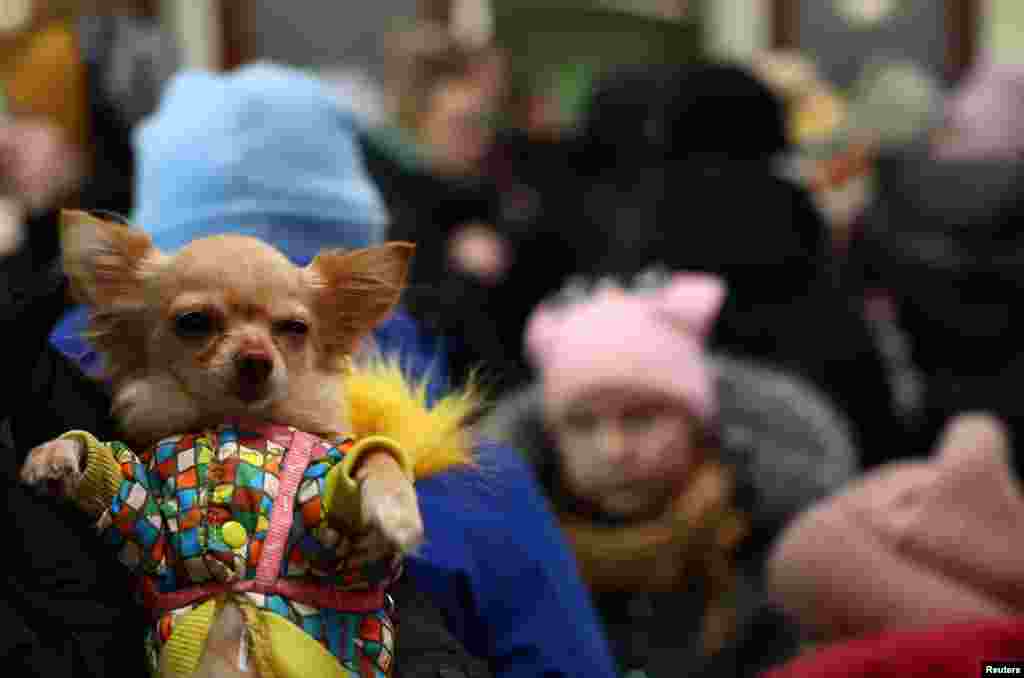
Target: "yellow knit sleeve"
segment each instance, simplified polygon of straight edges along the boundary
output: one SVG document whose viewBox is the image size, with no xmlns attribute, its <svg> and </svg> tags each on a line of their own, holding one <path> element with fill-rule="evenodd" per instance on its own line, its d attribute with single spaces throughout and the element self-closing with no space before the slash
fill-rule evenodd
<svg viewBox="0 0 1024 678">
<path fill-rule="evenodd" d="M 79 507 L 93 517 L 98 519 L 109 509 L 118 492 L 123 479 L 120 466 L 111 447 L 101 442 L 93 435 L 84 431 L 70 431 L 59 438 L 77 440 L 85 446 L 87 451 L 85 472 L 73 499 Z"/>
<path fill-rule="evenodd" d="M 353 477 L 353 472 L 359 462 L 368 452 L 383 451 L 393 456 L 402 469 L 410 479 L 414 478 L 413 463 L 412 458 L 392 439 L 382 436 L 369 436 L 362 439 L 347 451 L 341 463 L 333 467 L 326 477 L 324 496 L 324 504 L 327 510 L 329 520 L 352 529 L 358 530 L 364 527 L 364 519 L 362 515 L 360 486 Z"/>
</svg>

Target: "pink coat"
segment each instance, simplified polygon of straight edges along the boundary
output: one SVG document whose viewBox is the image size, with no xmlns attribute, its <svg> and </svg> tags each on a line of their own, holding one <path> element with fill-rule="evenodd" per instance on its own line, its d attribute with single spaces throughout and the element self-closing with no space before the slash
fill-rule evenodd
<svg viewBox="0 0 1024 678">
<path fill-rule="evenodd" d="M 992 419 L 983 415 L 958 418 L 948 429 L 938 451 L 928 460 L 892 463 L 867 474 L 844 491 L 816 505 L 796 520 L 780 538 L 769 562 L 769 586 L 776 600 L 813 633 L 828 640 L 898 628 L 954 623 L 1024 613 L 1024 550 L 1019 547 L 1024 530 L 1024 491 L 1010 468 L 1006 432 Z"/>
</svg>

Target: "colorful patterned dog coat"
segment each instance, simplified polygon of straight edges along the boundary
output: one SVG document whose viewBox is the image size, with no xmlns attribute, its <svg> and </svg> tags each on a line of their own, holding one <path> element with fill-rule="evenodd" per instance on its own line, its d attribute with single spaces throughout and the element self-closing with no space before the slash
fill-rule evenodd
<svg viewBox="0 0 1024 678">
<path fill-rule="evenodd" d="M 120 442 L 102 443 L 86 432 L 74 431 L 62 437 L 82 440 L 89 449 L 87 468 L 75 501 L 99 519 L 105 538 L 119 549 L 119 559 L 141 577 L 143 598 L 156 620 L 148 632 L 151 666 L 155 670 L 180 621 L 203 604 L 226 593 L 251 604 L 250 614 L 273 614 L 287 620 L 329 651 L 354 676 L 390 676 L 393 653 L 392 608 L 384 590 L 397 578 L 401 567 L 398 555 L 375 560 L 359 548 L 361 534 L 338 520 L 359 498 L 347 475 L 355 459 L 366 449 L 394 446 L 387 438 L 342 439 L 332 443 L 288 427 L 263 423 L 231 422 L 211 431 L 170 437 L 138 455 Z"/>
</svg>

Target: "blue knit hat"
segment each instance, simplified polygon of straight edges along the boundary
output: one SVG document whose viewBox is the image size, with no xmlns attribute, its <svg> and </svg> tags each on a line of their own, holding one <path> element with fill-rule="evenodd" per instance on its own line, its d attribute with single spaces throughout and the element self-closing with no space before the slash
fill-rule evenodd
<svg viewBox="0 0 1024 678">
<path fill-rule="evenodd" d="M 388 218 L 381 197 L 368 175 L 358 146 L 356 118 L 323 83 L 299 70 L 260 62 L 227 74 L 194 71 L 180 73 L 169 82 L 158 110 L 136 130 L 133 140 L 137 158 L 136 207 L 131 222 L 150 233 L 157 248 L 170 253 L 197 238 L 227 232 L 251 235 L 275 246 L 300 266 L 307 264 L 322 248 L 360 248 L 384 241 Z M 90 372 L 98 367 L 98 355 L 82 333 L 87 323 L 87 310 L 80 306 L 65 316 L 51 334 L 51 343 Z"/>
<path fill-rule="evenodd" d="M 250 234 L 270 243 L 302 265 L 325 247 L 360 248 L 383 241 L 388 220 L 384 204 L 366 169 L 357 142 L 357 119 L 321 81 L 294 68 L 259 62 L 228 74 L 186 71 L 171 79 L 158 110 L 135 131 L 134 144 L 137 155 L 136 209 L 131 222 L 151 233 L 157 248 L 171 252 L 197 238 L 225 232 Z"/>
</svg>

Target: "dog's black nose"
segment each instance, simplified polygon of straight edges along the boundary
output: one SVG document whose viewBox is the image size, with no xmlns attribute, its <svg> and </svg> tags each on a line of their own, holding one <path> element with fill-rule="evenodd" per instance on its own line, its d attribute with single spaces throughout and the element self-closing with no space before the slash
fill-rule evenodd
<svg viewBox="0 0 1024 678">
<path fill-rule="evenodd" d="M 246 353 L 238 355 L 235 360 L 237 374 L 241 391 L 245 394 L 252 393 L 255 397 L 255 392 L 264 388 L 273 369 L 273 359 L 265 354 L 253 353 Z"/>
</svg>

